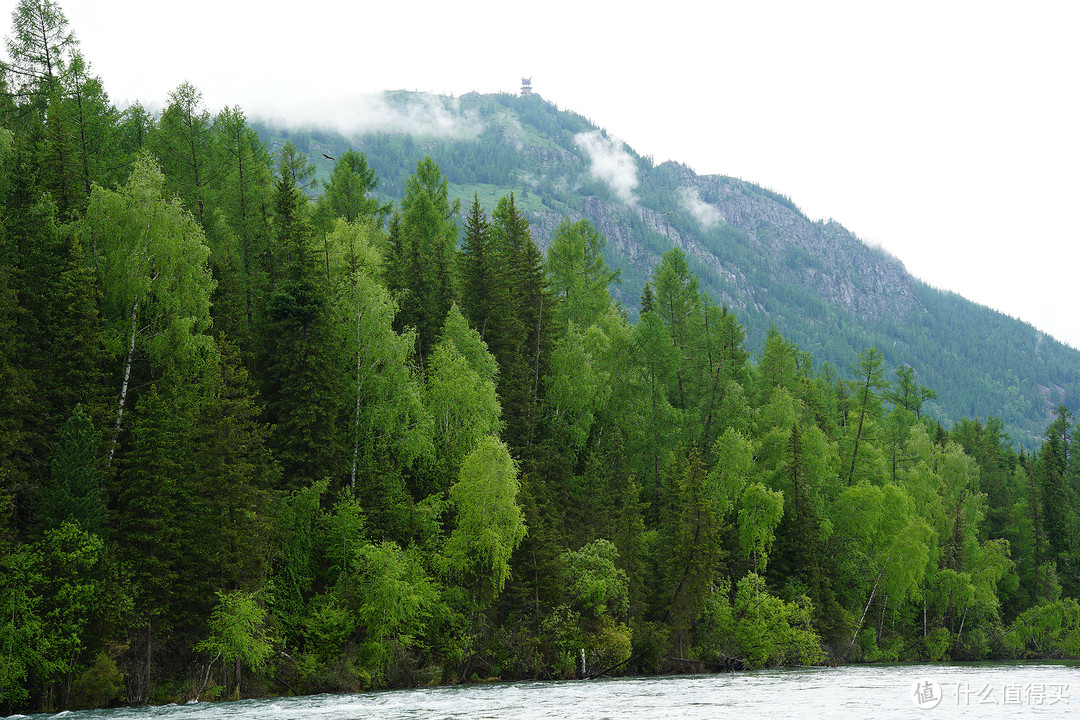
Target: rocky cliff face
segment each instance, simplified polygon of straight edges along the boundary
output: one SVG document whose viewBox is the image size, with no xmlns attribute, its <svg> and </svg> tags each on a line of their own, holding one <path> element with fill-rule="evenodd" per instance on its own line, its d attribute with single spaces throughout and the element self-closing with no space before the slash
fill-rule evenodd
<svg viewBox="0 0 1080 720">
<path fill-rule="evenodd" d="M 858 318 L 901 322 L 922 307 L 912 291 L 913 280 L 899 260 L 866 245 L 837 222 L 813 222 L 796 209 L 749 183 L 726 176 L 699 176 L 686 167 L 670 161 L 644 174 L 640 185 L 650 187 L 650 173 L 675 173 L 680 191 L 692 191 L 716 212 L 716 223 L 730 229 L 744 245 L 745 254 L 757 258 L 758 269 L 769 274 L 769 286 L 776 282 L 796 285 Z M 577 211 L 568 212 L 572 220 L 587 219 L 605 236 L 609 248 L 620 260 L 640 267 L 646 276 L 668 247 L 678 247 L 721 279 L 731 289 L 719 292 L 713 299 L 737 308 L 764 301 L 768 286 L 754 283 L 741 266 L 725 262 L 705 239 L 711 229 L 696 223 L 677 222 L 684 217 L 643 206 L 585 195 Z M 549 209 L 529 214 L 534 236 L 545 247 L 561 215 Z M 642 228 L 663 241 L 664 248 L 651 248 L 641 242 L 640 232 Z M 554 167 L 574 166 L 569 160 L 553 161 L 550 153 L 547 161 Z"/>
</svg>

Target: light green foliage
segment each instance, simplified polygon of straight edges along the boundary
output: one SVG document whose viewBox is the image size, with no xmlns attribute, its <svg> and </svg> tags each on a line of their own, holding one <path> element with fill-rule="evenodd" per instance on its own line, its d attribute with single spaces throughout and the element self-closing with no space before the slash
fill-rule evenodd
<svg viewBox="0 0 1080 720">
<path fill-rule="evenodd" d="M 597 407 L 603 400 L 601 394 L 606 385 L 603 381 L 598 364 L 587 345 L 588 338 L 576 325 L 571 324 L 552 352 L 551 361 L 551 374 L 548 378 L 544 404 L 550 421 L 554 426 L 553 433 L 562 433 L 571 449 L 578 452 L 584 447 L 593 424 Z M 595 327 L 589 329 L 589 335 L 598 338 L 603 337 L 602 331 Z"/>
<path fill-rule="evenodd" d="M 329 577 L 338 582 L 342 581 L 359 560 L 367 542 L 365 535 L 365 519 L 360 503 L 348 491 L 342 491 L 331 513 L 321 516 L 319 539 L 324 543 L 323 553 L 329 570 Z"/>
<path fill-rule="evenodd" d="M 453 476 L 465 458 L 485 436 L 497 434 L 501 428 L 500 417 L 501 409 L 493 381 L 481 377 L 474 369 L 468 358 L 459 352 L 452 338 L 446 338 L 436 345 L 429 360 L 424 391 L 424 405 L 433 421 L 435 442 L 438 454 L 445 465 L 444 473 Z"/>
<path fill-rule="evenodd" d="M 858 479 L 874 481 L 884 475 L 880 454 L 873 442 L 877 423 L 881 420 L 883 395 L 890 383 L 884 378 L 884 361 L 881 353 L 876 347 L 870 347 L 858 354 L 858 363 L 851 368 L 852 380 L 848 383 L 853 396 L 853 406 L 848 422 L 843 451 L 844 460 L 850 459 L 846 474 L 849 485 Z"/>
<path fill-rule="evenodd" d="M 262 669 L 274 652 L 274 642 L 266 622 L 268 613 L 259 603 L 254 593 L 240 591 L 222 592 L 218 591 L 218 602 L 208 622 L 210 632 L 209 637 L 197 645 L 196 649 L 213 657 L 220 654 L 226 662 L 237 662 L 238 682 L 241 663 L 254 671 Z"/>
<path fill-rule="evenodd" d="M 104 543 L 99 537 L 84 530 L 77 524 L 65 522 L 47 533 L 41 544 L 40 554 L 43 602 L 41 607 L 43 624 L 48 640 L 45 644 L 55 679 L 60 679 L 75 671 L 78 660 L 87 640 L 86 634 L 89 625 L 101 617 L 104 598 L 102 583 L 104 556 Z"/>
<path fill-rule="evenodd" d="M 935 391 L 918 384 L 915 379 L 915 371 L 911 366 L 901 365 L 896 368 L 896 383 L 895 387 L 886 391 L 884 397 L 895 405 L 895 406 L 911 413 L 917 418 L 921 417 L 921 407 L 928 400 L 933 400 L 937 398 Z"/>
<path fill-rule="evenodd" d="M 34 555 L 26 548 L 13 548 L 5 544 L 0 557 L 0 701 L 18 703 L 28 699 L 27 679 L 30 674 L 48 675 L 53 669 L 48 659 L 51 647 L 43 626 L 40 607 L 41 601 L 35 590 L 40 581 Z"/>
<path fill-rule="evenodd" d="M 927 657 L 932 662 L 944 662 L 951 659 L 950 650 L 955 641 L 955 636 L 947 628 L 939 627 L 927 634 L 924 641 Z"/>
<path fill-rule="evenodd" d="M 762 403 L 770 402 L 773 392 L 784 391 L 790 394 L 796 392 L 800 371 L 798 362 L 800 355 L 799 349 L 779 333 L 775 326 L 770 326 L 761 353 L 761 357 L 757 367 L 756 380 L 759 398 Z"/>
<path fill-rule="evenodd" d="M 740 543 L 744 553 L 752 559 L 754 566 L 759 573 L 764 571 L 774 538 L 774 532 L 783 514 L 784 497 L 782 492 L 770 490 L 757 482 L 751 482 L 744 490 L 739 504 L 738 519 Z"/>
<path fill-rule="evenodd" d="M 690 270 L 685 254 L 677 247 L 666 252 L 653 272 L 653 288 L 656 311 L 668 329 L 674 345 L 681 349 L 693 340 L 691 335 L 701 302 L 698 279 Z"/>
<path fill-rule="evenodd" d="M 824 657 L 819 638 L 810 625 L 811 608 L 808 598 L 802 597 L 792 602 L 786 602 L 768 593 L 763 579 L 753 572 L 738 581 L 734 606 L 734 651 L 750 670 L 770 665 L 803 664 L 810 665 L 820 663 Z"/>
<path fill-rule="evenodd" d="M 849 592 L 850 610 L 859 616 L 856 631 L 852 638 L 852 647 L 861 630 L 870 606 L 879 594 L 887 595 L 894 603 L 908 598 L 917 590 L 924 577 L 935 543 L 935 531 L 915 512 L 912 500 L 902 489 L 890 484 L 883 486 L 859 484 L 842 491 L 834 508 L 833 522 L 837 531 L 833 537 L 846 560 L 840 575 Z"/>
<path fill-rule="evenodd" d="M 911 500 L 900 488 L 890 485 L 883 486 L 858 485 L 844 491 L 837 500 L 834 519 L 838 541 L 849 542 L 862 571 L 859 584 L 880 583 L 882 589 L 895 598 L 904 598 L 916 589 L 923 576 L 935 537 L 934 531 L 914 513 Z"/>
<path fill-rule="evenodd" d="M 438 598 L 436 584 L 426 575 L 418 551 L 404 550 L 395 543 L 387 541 L 376 545 L 364 545 L 353 565 L 359 579 L 355 591 L 358 603 L 357 618 L 364 637 L 362 661 L 374 679 L 383 678 L 393 652 L 399 648 L 409 649 L 421 639 Z"/>
<path fill-rule="evenodd" d="M 716 458 L 709 480 L 717 496 L 717 510 L 723 516 L 735 510 L 747 484 L 753 467 L 754 450 L 751 442 L 739 432 L 729 428 L 722 437 L 717 440 L 713 451 Z"/>
<path fill-rule="evenodd" d="M 414 137 L 363 137 L 364 156 L 316 128 L 271 137 L 276 159 L 237 106 L 211 117 L 189 83 L 174 89 L 159 122 L 137 105 L 117 114 L 54 4 L 19 2 L 0 106 L 0 547 L 0 704 L 15 712 L 114 702 L 122 685 L 134 700 L 169 700 L 200 665 L 199 679 L 263 665 L 256 683 L 224 682 L 246 693 L 320 692 L 482 677 L 570 677 L 604 672 L 664 672 L 676 658 L 754 666 L 821 661 L 822 637 L 833 661 L 1077 655 L 1080 465 L 1073 414 L 1077 391 L 1050 340 L 1000 338 L 972 344 L 961 305 L 912 285 L 926 332 L 912 333 L 890 313 L 837 311 L 787 277 L 824 278 L 812 244 L 785 247 L 782 259 L 756 255 L 786 231 L 775 225 L 715 226 L 702 238 L 721 263 L 676 249 L 650 225 L 653 210 L 685 237 L 684 211 L 672 202 L 686 172 L 641 161 L 641 208 L 604 221 L 646 244 L 635 258 L 663 256 L 652 271 L 623 262 L 626 298 L 642 294 L 640 319 L 610 300 L 612 249 L 588 221 L 559 222 L 544 261 L 525 218 L 587 213 L 541 164 L 589 123 L 535 97 L 469 96 L 470 113 L 496 111 L 500 124 L 471 139 L 424 139 L 421 162 Z M 1020 357 L 1060 406 L 1035 451 L 1011 449 L 1018 407 L 1047 423 L 1047 398 L 1027 392 L 1022 372 L 960 378 L 973 354 Z M 700 191 L 710 205 L 725 194 L 798 212 L 784 197 L 722 179 Z M 339 156 L 316 204 L 310 151 Z M 463 224 L 454 196 L 478 170 L 487 175 Z M 543 135 L 551 140 L 523 166 L 506 140 L 532 142 Z M 1010 413 L 1001 420 L 952 420 L 972 406 Z M 528 176 L 529 190 L 502 196 L 489 220 L 480 206 Z M 840 229 L 821 223 L 803 229 L 831 246 Z M 770 324 L 848 372 L 842 379 Z M 1001 409 L 986 406 L 987 382 L 1009 400 Z M 384 231 L 385 202 L 395 193 L 401 203 Z M 980 327 L 995 332 L 1006 327 L 984 313 Z M 890 389 L 884 365 L 898 367 Z"/>
<path fill-rule="evenodd" d="M 598 618 L 608 613 L 614 617 L 622 617 L 626 612 L 628 586 L 626 574 L 615 566 L 619 553 L 609 540 L 597 539 L 577 550 L 564 553 L 563 560 L 567 586 L 566 591 L 573 606 L 588 615 Z"/>
<path fill-rule="evenodd" d="M 136 353 L 147 355 L 154 370 L 176 373 L 176 379 L 189 377 L 212 351 L 212 342 L 205 332 L 210 326 L 210 297 L 215 284 L 206 265 L 209 253 L 200 227 L 178 201 L 166 199 L 163 194 L 164 177 L 151 158 L 140 155 L 125 186 L 117 191 L 94 187 L 81 229 L 84 247 L 92 251 L 104 291 L 102 310 L 107 348 L 120 363 L 121 389 L 115 426 L 120 428 Z"/>
<path fill-rule="evenodd" d="M 698 279 L 690 269 L 685 254 L 677 247 L 666 252 L 654 270 L 652 279 L 655 311 L 644 316 L 641 323 L 653 316 L 662 322 L 672 348 L 667 365 L 667 399 L 680 413 L 679 435 L 684 443 L 694 442 L 702 434 L 698 427 L 707 406 L 715 401 L 716 392 L 709 383 L 711 350 L 711 337 L 704 330 L 704 324 L 708 317 L 706 302 L 700 294 Z"/>
<path fill-rule="evenodd" d="M 985 616 L 996 616 L 999 609 L 999 585 L 1015 571 L 1015 564 L 1012 560 L 1008 541 L 1000 538 L 986 541 L 969 553 L 966 563 L 970 570 L 973 581 L 973 603 Z"/>
<path fill-rule="evenodd" d="M 440 342 L 450 342 L 458 353 L 465 357 L 470 367 L 482 381 L 494 384 L 497 380 L 498 370 L 498 364 L 477 331 L 471 329 L 455 303 L 447 314 L 440 337 Z"/>
<path fill-rule="evenodd" d="M 319 207 L 332 218 L 340 218 L 352 223 L 364 217 L 371 217 L 380 225 L 390 210 L 390 206 L 381 204 L 371 196 L 378 183 L 374 170 L 370 168 L 363 153 L 350 149 L 337 159 L 329 180 L 324 183 L 324 192 L 319 201 Z"/>
<path fill-rule="evenodd" d="M 1041 603 L 1030 608 L 1020 615 L 1009 628 L 1005 636 L 1006 645 L 1015 656 L 1058 657 L 1080 657 L 1080 605 L 1073 598 L 1066 598 L 1052 602 Z"/>
<path fill-rule="evenodd" d="M 462 464 L 459 481 L 449 490 L 457 515 L 457 523 L 446 546 L 446 555 L 453 573 L 475 576 L 485 598 L 492 599 L 500 593 L 511 573 L 510 556 L 527 533 L 523 514 L 516 501 L 519 487 L 517 466 L 504 444 L 495 437 L 488 436 L 481 439 Z"/>
<path fill-rule="evenodd" d="M 608 271 L 603 254 L 606 241 L 588 221 L 583 219 L 573 224 L 567 216 L 556 227 L 547 251 L 547 266 L 552 294 L 561 301 L 556 320 L 562 325 L 574 323 L 582 327 L 587 327 L 597 322 L 611 302 L 607 287 L 613 282 L 618 282 L 619 271 Z"/>
<path fill-rule="evenodd" d="M 118 192 L 95 187 L 87 212 L 83 243 L 95 253 L 105 292 L 104 301 L 105 318 L 111 331 L 107 336 L 110 345 L 118 355 L 127 350 L 133 307 L 137 301 L 139 341 L 149 333 L 146 341 L 152 360 L 161 365 L 189 360 L 207 341 L 201 334 L 210 326 L 209 299 L 213 283 L 206 265 L 208 253 L 201 230 L 175 200 L 163 196 L 163 176 L 152 160 L 143 155 L 137 162 L 126 185 Z"/>
<path fill-rule="evenodd" d="M 423 386 L 413 367 L 415 336 L 411 333 L 398 334 L 393 328 L 398 305 L 377 276 L 383 260 L 374 243 L 380 238 L 370 225 L 348 224 L 340 220 L 328 238 L 331 247 L 340 248 L 341 266 L 333 271 L 339 278 L 333 296 L 333 324 L 344 347 L 343 358 L 349 365 L 346 383 L 348 416 L 346 449 L 350 454 L 350 486 L 359 494 L 378 521 L 392 526 L 400 514 L 386 505 L 400 505 L 404 499 L 397 480 L 385 481 L 416 461 L 433 456 L 432 421 L 423 403 Z"/>
</svg>

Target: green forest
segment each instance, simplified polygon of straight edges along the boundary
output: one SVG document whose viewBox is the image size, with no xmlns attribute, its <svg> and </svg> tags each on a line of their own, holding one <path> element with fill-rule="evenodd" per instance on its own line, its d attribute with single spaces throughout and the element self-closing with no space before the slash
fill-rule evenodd
<svg viewBox="0 0 1080 720">
<path fill-rule="evenodd" d="M 758 354 L 772 325 L 820 362 L 843 368 L 865 347 L 877 346 L 888 366 L 911 365 L 921 382 L 936 391 L 923 408 L 948 428 L 964 417 L 998 417 L 1010 441 L 1031 453 L 1039 447 L 1060 403 L 1076 413 L 1080 407 L 1080 353 L 1024 322 L 912 278 L 899 260 L 863 242 L 836 221 L 810 220 L 790 198 L 742 179 L 718 175 L 701 175 L 672 160 L 656 165 L 624 144 L 620 149 L 638 182 L 629 205 L 593 174 L 593 160 L 578 141 L 603 136 L 603 129 L 535 94 L 523 95 L 469 93 L 459 98 L 400 91 L 378 95 L 375 115 L 401 118 L 401 129 L 384 122 L 376 128 L 351 131 L 326 124 L 306 126 L 255 118 L 249 122 L 274 155 L 289 142 L 314 161 L 318 181 L 328 180 L 335 160 L 352 148 L 361 152 L 380 180 L 371 195 L 386 204 L 397 204 L 419 158 L 432 157 L 446 177 L 450 195 L 468 205 L 476 194 L 484 207 L 493 208 L 500 197 L 514 191 L 517 209 L 530 222 L 533 239 L 546 250 L 560 218 L 588 219 L 608 240 L 603 254 L 609 266 L 620 271 L 620 282 L 609 289 L 635 324 L 640 296 L 662 254 L 676 245 L 682 248 L 703 292 L 738 315 L 746 330 L 747 347 Z M 469 132 L 431 133 L 410 119 L 426 113 L 449 119 Z M 707 225 L 687 208 L 688 193 L 719 212 L 719 220 Z M 322 184 L 317 181 L 308 191 L 316 195 Z"/>
<path fill-rule="evenodd" d="M 840 368 L 816 361 L 774 329 L 753 353 L 737 314 L 711 301 L 683 252 L 669 249 L 652 270 L 632 314 L 611 298 L 621 277 L 604 262 L 605 239 L 588 221 L 562 221 L 542 254 L 511 192 L 486 207 L 475 196 L 463 211 L 438 163 L 420 155 L 394 203 L 374 199 L 379 179 L 360 151 L 343 152 L 318 184 L 312 159 L 288 141 L 273 155 L 238 106 L 211 113 L 190 83 L 171 90 L 163 112 L 114 108 L 56 3 L 22 0 L 13 16 L 0 97 L 0 703 L 5 713 L 525 678 L 554 679 L 852 662 L 1080 656 L 1079 431 L 1063 405 L 1035 451 L 1013 448 L 996 417 L 963 419 L 945 428 L 922 410 L 935 396 L 906 364 L 891 368 L 871 345 Z"/>
</svg>

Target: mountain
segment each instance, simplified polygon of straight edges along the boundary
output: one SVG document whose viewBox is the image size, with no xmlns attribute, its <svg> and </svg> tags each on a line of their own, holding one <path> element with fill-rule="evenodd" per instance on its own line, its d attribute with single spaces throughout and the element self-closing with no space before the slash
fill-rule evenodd
<svg viewBox="0 0 1080 720">
<path fill-rule="evenodd" d="M 400 198 L 417 161 L 429 155 L 449 178 L 452 193 L 467 207 L 475 193 L 489 212 L 498 198 L 511 192 L 531 223 L 534 238 L 544 248 L 560 218 L 589 219 L 607 239 L 607 264 L 621 270 L 621 283 L 612 290 L 633 320 L 644 284 L 662 254 L 675 245 L 685 251 L 707 294 L 735 311 L 747 328 L 750 349 L 759 347 L 771 325 L 842 378 L 860 350 L 876 345 L 889 367 L 912 366 L 917 381 L 938 395 L 923 408 L 947 427 L 961 418 L 1000 417 L 1012 442 L 1034 448 L 1059 403 L 1075 411 L 1080 405 L 1080 353 L 1027 324 L 915 279 L 897 258 L 867 245 L 836 221 L 811 220 L 785 195 L 734 177 L 696 174 L 689 166 L 669 161 L 656 165 L 578 114 L 561 110 L 538 95 L 471 94 L 456 98 L 399 92 L 387 93 L 375 107 L 369 103 L 349 133 L 326 127 L 293 127 L 264 120 L 253 123 L 272 150 L 290 140 L 327 175 L 335 157 L 351 147 L 363 152 L 379 177 L 379 196 L 388 202 Z"/>
</svg>

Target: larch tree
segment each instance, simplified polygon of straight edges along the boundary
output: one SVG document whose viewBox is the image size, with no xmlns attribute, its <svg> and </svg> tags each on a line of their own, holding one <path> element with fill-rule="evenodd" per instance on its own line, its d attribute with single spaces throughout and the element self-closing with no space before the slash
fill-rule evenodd
<svg viewBox="0 0 1080 720">
<path fill-rule="evenodd" d="M 848 436 L 845 449 L 845 462 L 850 456 L 850 462 L 846 472 L 848 484 L 854 484 L 861 448 L 867 454 L 871 443 L 863 443 L 864 438 L 881 418 L 882 410 L 882 397 L 889 384 L 884 375 L 883 358 L 878 348 L 870 347 L 858 354 L 858 362 L 852 369 L 853 378 L 849 385 L 854 392 L 853 425 L 854 437 Z"/>
<path fill-rule="evenodd" d="M 325 212 L 329 219 L 341 218 L 348 222 L 354 222 L 364 217 L 373 217 L 380 226 L 391 210 L 390 206 L 381 203 L 371 196 L 378 184 L 378 179 L 373 168 L 370 168 L 364 154 L 349 148 L 336 162 L 329 179 L 323 183 L 323 193 L 319 199 L 319 210 Z"/>
<path fill-rule="evenodd" d="M 77 47 L 78 43 L 59 4 L 48 0 L 20 0 L 12 15 L 12 35 L 5 39 L 10 62 L 5 67 L 15 79 L 15 84 L 20 97 L 25 101 L 37 104 L 43 110 L 48 95 L 55 90 L 69 53 Z"/>
<path fill-rule="evenodd" d="M 170 192 L 177 194 L 202 227 L 206 227 L 206 206 L 211 167 L 210 161 L 212 120 L 208 111 L 203 104 L 202 93 L 190 83 L 185 82 L 169 93 L 169 103 L 151 135 L 151 146 L 159 160 Z"/>
<path fill-rule="evenodd" d="M 611 283 L 619 281 L 620 270 L 609 271 L 602 253 L 607 241 L 586 219 L 573 223 L 566 216 L 556 227 L 547 251 L 546 266 L 550 280 L 550 287 L 554 298 L 560 301 L 555 321 L 562 325 L 571 320 L 584 328 L 596 322 L 611 302 L 608 287 Z"/>
</svg>

